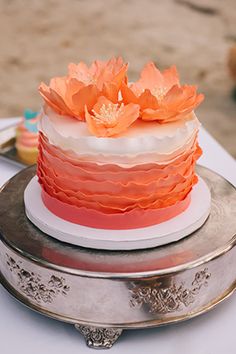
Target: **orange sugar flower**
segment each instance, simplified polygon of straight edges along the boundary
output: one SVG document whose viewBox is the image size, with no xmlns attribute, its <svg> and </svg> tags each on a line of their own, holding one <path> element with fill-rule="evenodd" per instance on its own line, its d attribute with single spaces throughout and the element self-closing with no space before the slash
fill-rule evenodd
<svg viewBox="0 0 236 354">
<path fill-rule="evenodd" d="M 132 102 L 140 105 L 141 117 L 144 120 L 155 120 L 160 123 L 164 123 L 177 120 L 183 118 L 201 103 L 204 98 L 203 94 L 197 94 L 195 86 L 180 85 L 177 71 L 175 66 L 173 66 L 161 73 L 151 61 L 144 68 L 141 73 L 140 79 L 129 87 L 126 83 L 123 83 L 121 89 L 124 104 Z"/>
<path fill-rule="evenodd" d="M 53 110 L 62 115 L 67 115 L 81 120 L 85 120 L 85 105 L 89 112 L 95 104 L 99 96 L 104 95 L 113 102 L 117 102 L 118 98 L 118 94 L 122 82 L 126 80 L 127 64 L 124 64 L 122 58 L 118 58 L 113 58 L 108 61 L 96 61 L 89 67 L 84 63 L 82 62 L 76 65 L 72 63 L 68 65 L 68 76 L 53 78 L 50 82 L 49 86 L 43 83 L 39 86 L 39 91 L 46 104 L 50 106 Z"/>
<path fill-rule="evenodd" d="M 98 137 L 108 137 L 119 134 L 127 129 L 139 116 L 139 105 L 131 103 L 127 105 L 117 103 L 115 104 L 102 95 L 98 100 L 98 101 L 93 108 L 90 115 L 86 107 L 86 119 L 90 132 L 94 135 Z"/>
<path fill-rule="evenodd" d="M 185 85 L 180 87 L 176 85 L 171 88 L 159 103 L 159 107 L 155 109 L 149 108 L 143 110 L 142 115 L 142 119 L 150 121 L 155 120 L 160 122 L 158 123 L 165 123 L 173 121 L 184 118 L 189 114 L 202 102 L 204 98 L 204 94 L 197 94 L 197 90 L 196 86 L 191 86 Z"/>
</svg>

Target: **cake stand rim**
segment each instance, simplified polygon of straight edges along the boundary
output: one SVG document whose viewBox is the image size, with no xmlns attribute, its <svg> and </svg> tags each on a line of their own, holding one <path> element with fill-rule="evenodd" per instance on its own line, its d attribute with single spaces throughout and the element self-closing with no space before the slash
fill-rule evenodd
<svg viewBox="0 0 236 354">
<path fill-rule="evenodd" d="M 127 279 L 127 280 L 135 278 L 138 279 L 142 278 L 142 279 L 159 276 L 171 274 L 178 274 L 190 269 L 193 269 L 218 258 L 226 253 L 236 246 L 236 234 L 222 247 L 217 249 L 217 251 L 209 253 L 207 256 L 203 256 L 196 260 L 180 265 L 168 268 L 159 269 L 155 270 L 138 272 L 115 272 L 117 273 L 105 272 L 99 271 L 99 272 L 76 269 L 57 265 L 43 260 L 33 256 L 27 252 L 23 251 L 16 247 L 10 242 L 5 242 L 0 232 L 0 241 L 8 247 L 12 248 L 14 252 L 18 253 L 24 258 L 42 267 L 58 271 L 62 271 L 63 273 L 68 274 L 75 275 L 88 278 L 101 279 Z"/>
<path fill-rule="evenodd" d="M 78 275 L 82 277 L 93 278 L 115 279 L 144 278 L 149 278 L 153 276 L 157 276 L 161 275 L 181 273 L 187 269 L 192 269 L 217 258 L 226 253 L 236 245 L 236 233 L 232 235 L 231 239 L 227 242 L 221 247 L 216 250 L 205 255 L 197 259 L 184 264 L 167 268 L 160 269 L 147 271 L 133 272 L 120 272 L 115 273 L 98 271 L 100 272 L 71 268 L 65 266 L 61 266 L 54 264 L 33 256 L 27 252 L 22 250 L 17 247 L 10 241 L 4 237 L 0 229 L 0 240 L 7 246 L 8 246 L 25 258 L 29 260 L 46 268 L 63 271 L 65 273 Z M 28 170 L 35 168 L 35 166 L 31 166 L 19 172 L 8 181 L 0 190 L 0 192 L 18 175 L 27 169 Z M 208 170 L 213 173 L 227 181 L 236 191 L 236 187 L 230 182 L 219 174 L 212 170 L 206 167 L 201 165 L 200 168 Z"/>
</svg>

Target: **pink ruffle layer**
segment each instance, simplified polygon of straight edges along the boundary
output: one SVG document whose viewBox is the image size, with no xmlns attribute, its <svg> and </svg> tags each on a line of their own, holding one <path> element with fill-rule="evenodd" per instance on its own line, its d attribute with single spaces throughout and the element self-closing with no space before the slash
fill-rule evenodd
<svg viewBox="0 0 236 354">
<path fill-rule="evenodd" d="M 186 210 L 190 203 L 190 195 L 188 194 L 186 198 L 172 206 L 166 208 L 145 210 L 135 209 L 125 213 L 111 214 L 105 214 L 96 210 L 84 208 L 85 207 L 80 208 L 63 202 L 51 196 L 42 189 L 42 199 L 46 207 L 54 214 L 61 218 L 70 222 L 94 228 L 119 230 L 124 229 L 130 229 L 141 228 L 161 223 L 174 217 Z"/>
</svg>

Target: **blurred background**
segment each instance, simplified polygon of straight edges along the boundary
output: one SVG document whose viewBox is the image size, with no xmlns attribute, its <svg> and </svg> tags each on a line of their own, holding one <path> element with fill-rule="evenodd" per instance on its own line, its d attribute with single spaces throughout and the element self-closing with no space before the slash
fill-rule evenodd
<svg viewBox="0 0 236 354">
<path fill-rule="evenodd" d="M 107 59 L 114 55 L 122 55 L 130 64 L 129 74 L 132 80 L 136 80 L 140 69 L 147 61 L 152 60 L 162 69 L 175 63 L 180 73 L 182 83 L 196 84 L 206 97 L 197 114 L 203 124 L 210 132 L 232 155 L 236 157 L 236 102 L 233 97 L 236 75 L 236 0 L 230 0 L 89 0 L 0 0 L 0 117 L 21 115 L 25 108 L 39 109 L 41 101 L 37 91 L 38 84 L 42 81 L 48 82 L 52 76 L 61 76 L 65 74 L 68 62 L 91 61 L 95 59 Z"/>
</svg>

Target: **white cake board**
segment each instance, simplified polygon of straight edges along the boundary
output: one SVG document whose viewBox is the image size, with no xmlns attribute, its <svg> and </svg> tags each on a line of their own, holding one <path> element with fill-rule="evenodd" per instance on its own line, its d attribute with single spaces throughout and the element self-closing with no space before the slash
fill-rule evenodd
<svg viewBox="0 0 236 354">
<path fill-rule="evenodd" d="M 149 248 L 159 246 L 180 240 L 201 227 L 209 215 L 211 203 L 211 196 L 208 187 L 201 177 L 191 193 L 191 201 L 189 206 L 186 211 L 168 221 L 156 225 L 138 229 L 120 230 L 113 230 L 97 229 L 79 225 L 64 220 L 56 216 L 46 208 L 41 198 L 41 188 L 35 175 L 26 188 L 24 194 L 25 210 L 27 216 L 33 224 L 37 226 L 42 231 L 58 240 L 79 246 L 98 249 L 113 250 L 129 250 Z"/>
</svg>

